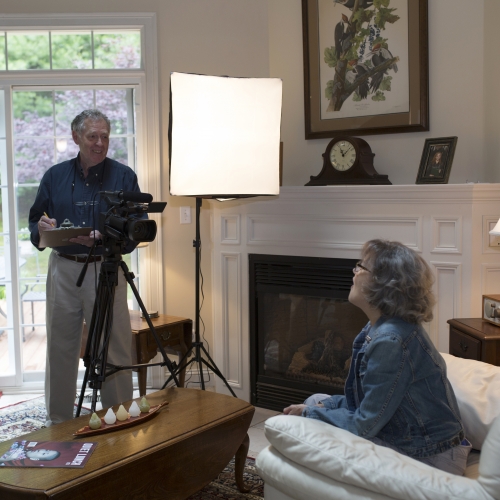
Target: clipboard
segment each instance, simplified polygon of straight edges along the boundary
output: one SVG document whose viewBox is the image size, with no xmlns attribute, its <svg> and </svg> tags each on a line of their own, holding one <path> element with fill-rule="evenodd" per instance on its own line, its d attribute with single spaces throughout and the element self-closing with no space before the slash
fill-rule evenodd
<svg viewBox="0 0 500 500">
<path fill-rule="evenodd" d="M 51 248 L 63 246 L 74 245 L 75 243 L 69 241 L 70 239 L 81 235 L 88 236 L 93 229 L 89 227 L 84 228 L 82 227 L 72 227 L 70 228 L 55 228 L 40 232 L 40 240 L 38 248 L 44 248 L 49 247 Z"/>
</svg>

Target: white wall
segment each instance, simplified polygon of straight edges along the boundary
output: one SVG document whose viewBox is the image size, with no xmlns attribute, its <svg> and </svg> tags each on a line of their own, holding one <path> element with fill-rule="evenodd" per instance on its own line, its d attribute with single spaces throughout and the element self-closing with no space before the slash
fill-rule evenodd
<svg viewBox="0 0 500 500">
<path fill-rule="evenodd" d="M 429 20 L 430 130 L 426 132 L 364 136 L 375 155 L 375 167 L 379 174 L 388 174 L 392 184 L 415 184 L 425 139 L 435 137 L 458 136 L 458 142 L 449 183 L 463 183 L 467 181 L 496 181 L 493 173 L 485 170 L 485 110 L 483 99 L 483 87 L 485 78 L 483 52 L 485 47 L 483 36 L 485 5 L 497 14 L 488 21 L 492 35 L 498 38 L 497 30 L 494 26 L 498 19 L 499 0 L 441 0 L 435 1 L 429 0 Z M 269 0 L 270 77 L 282 77 L 284 84 L 282 139 L 284 146 L 283 184 L 291 186 L 303 185 L 309 181 L 311 175 L 317 175 L 322 167 L 322 155 L 330 139 L 304 140 L 304 105 L 303 82 L 301 0 Z M 490 47 L 491 56 L 498 59 L 498 43 Z M 489 85 L 497 94 L 498 77 Z M 486 109 L 491 109 L 491 103 L 486 103 Z"/>
</svg>

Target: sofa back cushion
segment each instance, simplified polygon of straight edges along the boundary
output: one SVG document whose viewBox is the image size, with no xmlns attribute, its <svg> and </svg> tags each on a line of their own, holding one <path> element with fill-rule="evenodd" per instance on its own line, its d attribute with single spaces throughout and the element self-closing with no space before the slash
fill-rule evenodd
<svg viewBox="0 0 500 500">
<path fill-rule="evenodd" d="M 447 375 L 456 396 L 467 438 L 475 449 L 481 450 L 484 440 L 496 417 L 500 415 L 500 367 L 477 361 L 460 358 L 445 353 L 441 353 L 447 365 Z"/>
</svg>

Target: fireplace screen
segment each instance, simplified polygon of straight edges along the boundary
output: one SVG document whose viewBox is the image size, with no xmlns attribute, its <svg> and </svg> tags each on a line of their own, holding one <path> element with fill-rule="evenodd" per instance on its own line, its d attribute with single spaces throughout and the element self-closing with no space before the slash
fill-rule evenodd
<svg viewBox="0 0 500 500">
<path fill-rule="evenodd" d="M 329 259 L 259 255 L 250 255 L 250 286 L 251 304 L 250 311 L 252 403 L 261 407 L 280 410 L 289 404 L 301 402 L 312 393 L 342 394 L 350 363 L 352 341 L 368 320 L 362 311 L 347 301 L 352 279 L 352 269 L 356 261 L 349 259 Z"/>
</svg>

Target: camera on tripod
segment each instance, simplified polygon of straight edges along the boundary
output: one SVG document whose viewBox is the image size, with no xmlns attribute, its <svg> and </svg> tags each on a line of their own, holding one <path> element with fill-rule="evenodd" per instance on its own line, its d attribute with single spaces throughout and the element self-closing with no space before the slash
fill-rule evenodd
<svg viewBox="0 0 500 500">
<path fill-rule="evenodd" d="M 104 200 L 109 206 L 108 211 L 99 213 L 99 230 L 103 237 L 123 241 L 127 239 L 138 243 L 143 242 L 153 242 L 157 233 L 157 226 L 155 220 L 145 219 L 140 217 L 147 213 L 161 213 L 165 208 L 167 202 L 152 202 L 152 195 L 148 193 L 129 192 L 119 191 L 113 192 L 103 191 L 99 193 L 104 196 Z"/>
</svg>

